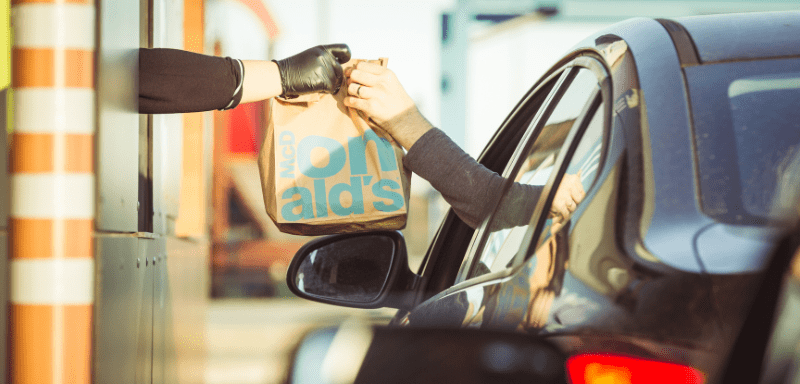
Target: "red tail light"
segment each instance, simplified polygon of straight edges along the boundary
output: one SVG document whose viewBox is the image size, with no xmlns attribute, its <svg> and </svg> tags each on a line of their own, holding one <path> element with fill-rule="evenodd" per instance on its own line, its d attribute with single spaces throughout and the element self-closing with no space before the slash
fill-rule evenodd
<svg viewBox="0 0 800 384">
<path fill-rule="evenodd" d="M 571 384 L 674 384 L 703 384 L 705 380 L 705 375 L 697 369 L 683 365 L 624 356 L 593 354 L 571 356 L 567 361 L 566 367 L 568 376 Z"/>
</svg>

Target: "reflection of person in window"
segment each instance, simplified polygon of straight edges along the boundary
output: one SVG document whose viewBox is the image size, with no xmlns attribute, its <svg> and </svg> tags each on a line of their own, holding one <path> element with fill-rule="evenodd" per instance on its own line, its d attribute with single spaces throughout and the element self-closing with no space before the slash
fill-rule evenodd
<svg viewBox="0 0 800 384">
<path fill-rule="evenodd" d="M 544 326 L 556 295 L 560 292 L 564 274 L 566 272 L 568 253 L 568 247 L 566 236 L 560 229 L 563 224 L 553 224 L 550 228 L 551 235 L 534 253 L 535 265 L 533 273 L 529 274 L 528 283 L 529 302 L 524 325 L 526 329 L 539 329 Z"/>
<path fill-rule="evenodd" d="M 489 291 L 483 296 L 487 298 L 484 305 L 475 311 L 471 305 L 462 324 L 466 326 L 480 322 L 484 326 L 496 327 L 511 324 L 518 324 L 523 329 L 529 331 L 536 331 L 544 327 L 551 310 L 555 297 L 561 292 L 564 277 L 567 268 L 569 252 L 566 233 L 560 230 L 561 225 L 553 223 L 547 230 L 550 235 L 535 252 L 532 258 L 533 263 L 526 263 L 524 268 L 532 268 L 521 272 L 519 276 L 528 276 L 524 284 L 497 285 L 489 285 L 485 287 Z M 507 316 L 519 316 L 514 320 L 507 320 Z"/>
<path fill-rule="evenodd" d="M 390 134 L 408 152 L 404 160 L 404 165 L 431 183 L 443 196 L 462 220 L 473 228 L 477 227 L 495 207 L 500 199 L 499 192 L 504 182 L 502 177 L 479 164 L 454 143 L 440 130 L 433 127 L 421 114 L 392 71 L 376 64 L 362 62 L 347 72 L 349 97 L 345 98 L 345 105 L 362 111 Z M 515 182 L 497 209 L 498 216 L 505 219 L 503 223 L 492 223 L 502 228 L 528 224 L 542 189 L 540 186 L 529 185 Z M 580 180 L 580 175 L 565 175 L 554 198 L 550 214 L 553 222 L 563 226 L 585 195 Z"/>
</svg>

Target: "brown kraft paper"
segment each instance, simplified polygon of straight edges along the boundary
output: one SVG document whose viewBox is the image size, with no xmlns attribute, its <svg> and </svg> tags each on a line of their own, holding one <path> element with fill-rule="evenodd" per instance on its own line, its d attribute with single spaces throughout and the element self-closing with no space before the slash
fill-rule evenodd
<svg viewBox="0 0 800 384">
<path fill-rule="evenodd" d="M 258 160 L 266 211 L 281 232 L 302 235 L 319 235 L 377 230 L 404 229 L 407 219 L 411 172 L 402 167 L 404 152 L 400 146 L 372 122 L 366 121 L 358 111 L 346 107 L 342 101 L 347 95 L 346 81 L 337 94 L 311 94 L 292 99 L 273 98 L 270 103 L 267 129 Z M 352 60 L 342 66 L 345 70 L 361 60 Z M 375 61 L 386 67 L 385 58 Z"/>
</svg>

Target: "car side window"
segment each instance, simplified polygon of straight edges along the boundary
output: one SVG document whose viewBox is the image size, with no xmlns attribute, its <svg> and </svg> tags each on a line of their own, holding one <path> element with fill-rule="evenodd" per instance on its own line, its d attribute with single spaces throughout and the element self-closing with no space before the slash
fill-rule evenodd
<svg viewBox="0 0 800 384">
<path fill-rule="evenodd" d="M 538 221 L 531 218 L 545 187 L 556 176 L 553 172 L 558 165 L 559 156 L 569 144 L 570 132 L 577 128 L 576 122 L 597 99 L 600 87 L 596 75 L 588 69 L 576 68 L 568 76 L 573 76 L 566 84 L 566 88 L 528 150 L 513 163 L 509 164 L 504 174 L 507 179 L 514 179 L 507 186 L 488 221 L 481 227 L 478 235 L 486 239 L 478 244 L 480 250 L 476 252 L 465 280 L 505 269 L 514 265 L 521 245 Z M 595 134 L 585 135 L 573 157 L 575 164 L 571 163 L 561 182 L 551 206 L 543 211 L 548 216 L 546 228 L 563 225 L 582 200 L 582 196 L 595 179 L 600 158 L 602 138 L 602 113 L 592 115 L 590 109 L 585 119 L 591 119 L 591 126 L 599 125 L 600 138 Z"/>
<path fill-rule="evenodd" d="M 601 165 L 604 127 L 603 114 L 603 106 L 602 101 L 596 105 L 585 130 L 569 162 L 564 175 L 559 182 L 552 202 L 544 211 L 548 216 L 538 241 L 537 248 L 549 240 L 552 235 L 560 231 L 574 216 L 590 188 L 596 179 Z"/>
<path fill-rule="evenodd" d="M 430 245 L 418 272 L 427 282 L 424 288 L 424 298 L 426 299 L 454 285 L 461 273 L 462 268 L 472 254 L 469 250 L 476 231 L 458 218 L 452 208 L 444 218 L 436 237 Z M 553 72 L 532 88 L 497 131 L 481 155 L 477 159 L 479 163 L 491 170 L 500 173 L 507 167 L 521 142 L 527 141 L 530 125 L 549 105 L 554 88 L 561 84 L 563 73 L 569 69 L 561 68 Z"/>
</svg>

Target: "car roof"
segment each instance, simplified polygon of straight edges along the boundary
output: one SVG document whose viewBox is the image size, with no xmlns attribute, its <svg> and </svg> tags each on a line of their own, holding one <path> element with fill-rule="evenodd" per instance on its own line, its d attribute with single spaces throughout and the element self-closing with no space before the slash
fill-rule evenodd
<svg viewBox="0 0 800 384">
<path fill-rule="evenodd" d="M 746 13 L 683 17 L 674 19 L 688 31 L 693 40 L 702 63 L 794 56 L 800 55 L 800 11 L 779 12 Z"/>
</svg>

